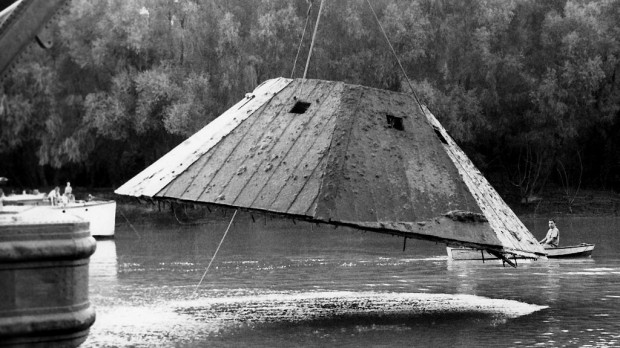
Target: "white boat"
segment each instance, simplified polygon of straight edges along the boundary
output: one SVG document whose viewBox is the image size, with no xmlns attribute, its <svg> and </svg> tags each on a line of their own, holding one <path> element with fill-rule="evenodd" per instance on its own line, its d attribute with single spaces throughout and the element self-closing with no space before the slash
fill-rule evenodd
<svg viewBox="0 0 620 348">
<path fill-rule="evenodd" d="M 26 205 L 48 205 L 50 204 L 45 194 L 42 193 L 38 194 L 20 194 L 4 196 L 0 198 L 2 201 L 3 205 L 15 205 L 19 206 Z"/>
<path fill-rule="evenodd" d="M 95 200 L 93 201 L 78 201 L 62 205 L 51 206 L 52 209 L 59 210 L 63 213 L 74 215 L 90 222 L 90 229 L 92 237 L 109 238 L 114 237 L 115 228 L 116 202 L 112 200 L 101 201 Z"/>
<path fill-rule="evenodd" d="M 78 201 L 70 203 L 51 206 L 49 201 L 44 194 L 39 195 L 25 194 L 17 195 L 6 196 L 2 198 L 3 204 L 9 206 L 47 206 L 52 209 L 59 210 L 63 213 L 74 215 L 90 222 L 90 227 L 91 235 L 95 237 L 114 237 L 115 222 L 116 202 L 112 200 L 107 201 Z"/>
<path fill-rule="evenodd" d="M 547 258 L 567 258 L 590 257 L 595 246 L 594 244 L 590 244 L 582 243 L 583 244 L 576 245 L 553 248 L 544 248 L 547 253 Z M 447 247 L 448 258 L 454 260 L 497 260 L 498 258 L 484 250 L 462 247 L 455 248 Z M 516 256 L 517 259 L 522 259 L 524 257 Z M 511 256 L 508 258 L 512 259 L 515 257 Z"/>
<path fill-rule="evenodd" d="M 0 198 L 4 206 L 47 206 L 52 209 L 76 216 L 90 222 L 90 229 L 92 237 L 114 237 L 115 224 L 116 202 L 112 200 L 106 200 L 78 201 L 56 205 L 52 206 L 49 198 L 44 193 L 36 194 L 25 194 L 10 195 Z"/>
</svg>

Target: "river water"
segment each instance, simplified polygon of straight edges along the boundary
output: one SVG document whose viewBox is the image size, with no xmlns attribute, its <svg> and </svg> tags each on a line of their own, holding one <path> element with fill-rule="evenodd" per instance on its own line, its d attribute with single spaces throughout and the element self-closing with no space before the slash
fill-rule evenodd
<svg viewBox="0 0 620 348">
<path fill-rule="evenodd" d="M 181 225 L 176 223 L 140 225 L 118 224 L 114 240 L 99 241 L 90 265 L 90 297 L 98 316 L 83 347 L 441 347 L 571 347 L 619 347 L 620 341 L 620 218 L 562 218 L 557 220 L 563 246 L 584 242 L 597 244 L 591 259 L 519 262 L 518 268 L 504 267 L 500 262 L 452 261 L 447 259 L 444 245 L 409 239 L 404 253 L 402 238 L 345 229 L 266 219 L 253 220 L 242 216 L 235 220 L 203 281 L 198 285 L 228 225 L 228 219 L 203 224 Z M 546 233 L 547 219 L 524 219 L 525 223 L 539 240 Z"/>
</svg>

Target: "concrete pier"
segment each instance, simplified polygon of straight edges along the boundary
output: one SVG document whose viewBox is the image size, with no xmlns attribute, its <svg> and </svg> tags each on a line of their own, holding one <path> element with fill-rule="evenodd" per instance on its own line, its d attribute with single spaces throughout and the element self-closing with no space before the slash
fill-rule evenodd
<svg viewBox="0 0 620 348">
<path fill-rule="evenodd" d="M 90 303 L 88 295 L 89 273 L 89 259 L 96 249 L 96 240 L 90 235 L 88 222 L 45 207 L 10 207 L 0 208 L 0 346 L 27 347 L 77 347 L 86 340 L 90 326 L 95 322 L 95 312 Z"/>
</svg>

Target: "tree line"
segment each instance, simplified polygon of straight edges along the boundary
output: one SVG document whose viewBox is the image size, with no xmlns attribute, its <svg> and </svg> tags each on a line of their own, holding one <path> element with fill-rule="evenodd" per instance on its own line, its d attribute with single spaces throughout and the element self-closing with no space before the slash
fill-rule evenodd
<svg viewBox="0 0 620 348">
<path fill-rule="evenodd" d="M 0 90 L 0 176 L 8 177 L 15 186 L 36 188 L 72 181 L 74 186 L 117 187 L 222 113 L 263 81 L 275 77 L 302 77 L 320 0 L 72 0 L 69 7 L 53 21 L 54 45 L 48 50 L 32 46 L 2 79 Z M 568 188 L 587 187 L 620 190 L 620 0 L 370 0 L 373 7 L 421 101 L 428 106 L 491 182 L 527 198 L 539 193 L 551 184 Z M 325 0 L 307 77 L 339 81 L 404 92 L 411 92 L 366 0 Z"/>
</svg>

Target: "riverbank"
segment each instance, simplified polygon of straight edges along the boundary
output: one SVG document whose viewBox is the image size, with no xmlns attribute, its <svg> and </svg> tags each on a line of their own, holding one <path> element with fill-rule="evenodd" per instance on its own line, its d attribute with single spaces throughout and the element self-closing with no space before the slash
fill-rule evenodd
<svg viewBox="0 0 620 348">
<path fill-rule="evenodd" d="M 545 193 L 537 197 L 532 201 L 527 203 L 521 202 L 520 197 L 507 195 L 503 196 L 507 203 L 518 216 L 529 217 L 549 217 L 551 218 L 561 216 L 620 216 L 620 194 L 611 191 L 595 190 L 580 190 L 576 193 L 571 191 L 568 195 L 565 191 L 559 188 L 550 188 L 545 191 Z"/>
</svg>

